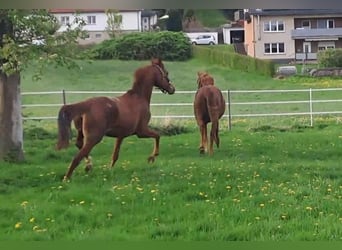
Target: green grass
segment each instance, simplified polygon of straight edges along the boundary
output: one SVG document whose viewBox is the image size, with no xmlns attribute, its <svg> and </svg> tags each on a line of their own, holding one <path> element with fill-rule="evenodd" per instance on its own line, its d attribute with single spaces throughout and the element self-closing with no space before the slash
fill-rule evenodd
<svg viewBox="0 0 342 250">
<path fill-rule="evenodd" d="M 53 148 L 56 138 L 56 125 L 35 126 L 27 124 L 25 134 L 26 162 L 21 164 L 1 164 L 1 174 L 0 199 L 1 203 L 0 240 L 48 240 L 57 239 L 80 240 L 84 239 L 141 240 L 249 240 L 253 241 L 286 240 L 341 240 L 342 230 L 341 198 L 342 178 L 340 153 L 342 149 L 340 125 L 325 122 L 314 128 L 295 126 L 280 129 L 276 127 L 251 127 L 243 122 L 231 132 L 221 128 L 221 147 L 215 150 L 213 157 L 198 155 L 199 134 L 194 124 L 187 124 L 188 132 L 172 136 L 163 136 L 161 140 L 161 153 L 154 164 L 148 164 L 146 160 L 152 148 L 152 140 L 128 137 L 123 143 L 119 160 L 113 169 L 108 168 L 114 140 L 107 138 L 93 150 L 94 170 L 86 175 L 82 166 L 77 168 L 70 183 L 62 183 L 61 179 L 76 149 L 72 147 L 57 153 Z"/>
<path fill-rule="evenodd" d="M 342 173 L 341 162 L 342 139 L 340 119 L 336 117 L 317 118 L 313 127 L 309 127 L 306 118 L 284 118 L 280 126 L 278 118 L 238 119 L 233 120 L 233 129 L 229 132 L 227 122 L 224 118 L 220 124 L 221 147 L 215 148 L 213 157 L 198 154 L 199 133 L 194 120 L 153 120 L 152 125 L 159 128 L 162 133 L 159 155 L 154 164 L 147 164 L 147 158 L 152 151 L 153 143 L 151 139 L 139 139 L 134 136 L 126 138 L 122 145 L 118 162 L 112 170 L 109 166 L 114 143 L 113 138 L 106 138 L 92 150 L 94 169 L 89 174 L 85 174 L 83 162 L 75 171 L 70 182 L 65 183 L 61 181 L 73 156 L 77 151 L 74 145 L 63 151 L 56 152 L 54 148 L 57 138 L 55 121 L 24 121 L 24 145 L 26 161 L 19 163 L 0 163 L 0 240 L 121 240 L 125 241 L 142 240 L 261 241 L 292 241 L 299 240 L 322 241 L 342 241 Z M 81 90 L 127 90 L 131 86 L 133 71 L 147 62 L 98 61 L 91 64 L 81 62 L 83 70 L 78 72 L 51 68 L 40 82 L 32 82 L 30 71 L 25 72 L 22 84 L 22 91 Z M 198 70 L 207 70 L 213 75 L 219 88 L 242 89 L 279 89 L 328 86 L 341 87 L 340 79 L 317 79 L 297 77 L 278 80 L 240 72 L 192 60 L 187 62 L 164 62 L 178 90 L 194 90 L 196 85 L 196 74 Z M 172 102 L 176 98 L 191 102 L 191 97 L 157 95 L 156 101 Z M 50 102 L 62 100 L 41 96 L 41 100 Z M 34 103 L 34 99 L 24 97 L 25 102 Z M 58 111 L 49 111 L 54 115 Z"/>
<path fill-rule="evenodd" d="M 200 9 L 196 9 L 194 10 L 196 18 L 197 19 L 206 27 L 211 27 L 215 28 L 220 26 L 226 23 L 227 21 L 226 17 L 224 15 L 221 10 L 213 9 L 208 10 Z"/>
</svg>

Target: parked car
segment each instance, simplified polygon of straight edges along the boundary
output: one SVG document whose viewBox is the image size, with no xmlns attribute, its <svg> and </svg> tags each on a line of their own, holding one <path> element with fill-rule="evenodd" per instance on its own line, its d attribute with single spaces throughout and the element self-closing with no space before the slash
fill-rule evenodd
<svg viewBox="0 0 342 250">
<path fill-rule="evenodd" d="M 212 35 L 200 35 L 195 38 L 191 39 L 191 43 L 194 45 L 212 45 L 216 44 L 216 41 L 214 36 Z"/>
</svg>

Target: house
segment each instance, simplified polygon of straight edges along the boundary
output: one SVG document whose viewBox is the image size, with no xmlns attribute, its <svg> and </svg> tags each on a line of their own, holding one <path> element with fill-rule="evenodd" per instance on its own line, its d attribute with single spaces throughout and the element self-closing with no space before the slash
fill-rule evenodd
<svg viewBox="0 0 342 250">
<path fill-rule="evenodd" d="M 49 12 L 53 14 L 60 22 L 61 26 L 58 31 L 62 32 L 66 30 L 68 24 L 72 24 L 76 17 L 76 14 L 86 22 L 84 29 L 88 32 L 88 37 L 83 40 L 79 40 L 80 44 L 84 44 L 99 43 L 107 39 L 109 39 L 109 35 L 106 29 L 108 25 L 107 24 L 108 17 L 105 9 L 78 9 L 80 10 L 72 9 L 51 9 Z M 117 10 L 119 15 L 123 18 L 120 27 L 120 32 L 126 33 L 129 32 L 136 32 L 147 31 L 151 29 L 152 25 L 156 24 L 157 20 L 157 15 L 155 12 L 138 9 L 134 10 Z"/>
<path fill-rule="evenodd" d="M 248 55 L 254 57 L 262 59 L 269 59 L 279 61 L 312 60 L 317 59 L 317 51 L 329 48 L 342 48 L 342 9 L 248 9 L 245 13 L 245 48 Z"/>
</svg>

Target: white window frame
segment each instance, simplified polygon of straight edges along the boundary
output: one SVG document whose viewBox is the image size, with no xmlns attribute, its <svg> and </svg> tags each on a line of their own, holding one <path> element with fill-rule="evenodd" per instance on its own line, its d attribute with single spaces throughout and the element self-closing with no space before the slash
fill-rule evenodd
<svg viewBox="0 0 342 250">
<path fill-rule="evenodd" d="M 285 54 L 285 43 L 281 42 L 277 42 L 279 43 L 264 43 L 264 54 L 267 55 L 268 55 Z M 280 46 L 282 43 L 283 49 L 284 51 L 280 52 Z M 270 52 L 266 52 L 266 48 L 268 45 L 269 51 Z M 276 52 L 273 52 L 272 49 L 273 48 L 276 47 Z"/>
<path fill-rule="evenodd" d="M 266 32 L 285 32 L 285 25 L 284 21 L 280 20 L 269 20 L 271 21 L 266 21 L 264 22 L 263 31 Z M 282 29 L 280 29 L 280 28 L 282 24 Z M 275 27 L 275 29 L 272 29 L 272 27 Z"/>
<path fill-rule="evenodd" d="M 322 50 L 330 49 L 334 49 L 336 45 L 335 46 L 335 42 L 319 42 L 318 45 L 318 49 L 319 51 Z"/>
<path fill-rule="evenodd" d="M 96 16 L 94 15 L 88 15 L 87 18 L 87 24 L 90 25 L 95 25 L 96 23 Z"/>
<path fill-rule="evenodd" d="M 65 26 L 70 24 L 70 17 L 68 16 L 62 16 L 61 15 L 60 20 L 61 25 L 64 25 Z"/>
</svg>

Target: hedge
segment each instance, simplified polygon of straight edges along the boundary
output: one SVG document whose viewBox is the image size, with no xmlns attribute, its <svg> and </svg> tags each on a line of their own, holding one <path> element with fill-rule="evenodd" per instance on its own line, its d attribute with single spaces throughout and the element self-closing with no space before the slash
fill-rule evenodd
<svg viewBox="0 0 342 250">
<path fill-rule="evenodd" d="M 184 33 L 180 32 L 163 31 L 161 32 L 139 32 L 126 34 L 118 38 L 105 41 L 93 49 L 94 58 L 99 59 L 111 59 L 134 60 L 147 60 L 153 57 L 159 57 L 164 60 L 177 61 L 183 61 L 191 58 L 191 45 L 188 38 Z"/>
<path fill-rule="evenodd" d="M 224 52 L 212 49 L 207 47 L 201 46 L 193 46 L 192 53 L 193 51 L 193 56 L 202 60 L 206 61 L 210 63 L 226 66 L 232 69 L 242 70 L 242 71 L 261 74 L 269 76 L 273 76 L 275 72 L 275 66 L 273 62 L 269 60 L 263 60 L 250 57 L 235 53 L 228 52 L 224 51 Z"/>
</svg>

